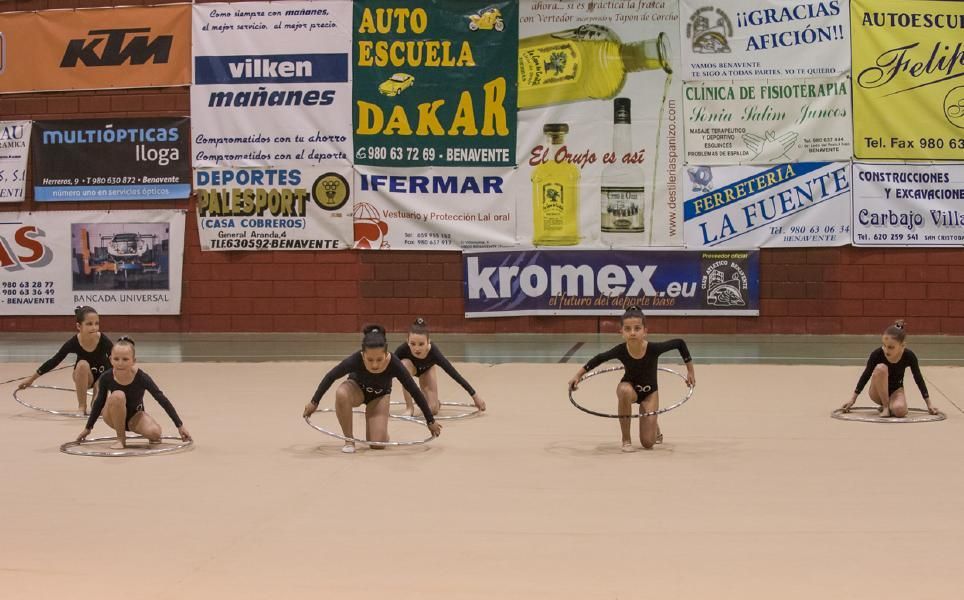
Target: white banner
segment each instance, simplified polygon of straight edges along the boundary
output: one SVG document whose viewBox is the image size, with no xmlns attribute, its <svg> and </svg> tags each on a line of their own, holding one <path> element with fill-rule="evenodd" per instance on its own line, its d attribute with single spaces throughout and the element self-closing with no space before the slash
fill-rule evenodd
<svg viewBox="0 0 964 600">
<path fill-rule="evenodd" d="M 25 195 L 27 161 L 31 134 L 31 121 L 0 121 L 0 202 L 23 202 Z"/>
<path fill-rule="evenodd" d="M 452 250 L 503 247 L 516 245 L 516 225 L 515 202 L 509 190 L 510 179 L 516 170 L 473 168 L 469 170 L 450 168 L 399 169 L 395 168 L 356 167 L 354 218 L 355 248 L 372 249 Z"/>
<path fill-rule="evenodd" d="M 918 165 L 854 163 L 853 242 L 854 246 L 903 246 L 907 247 L 950 246 L 964 246 L 964 164 L 932 164 Z"/>
<path fill-rule="evenodd" d="M 350 55 L 352 44 L 352 2 L 334 0 L 323 2 L 261 2 L 198 4 L 193 7 L 193 32 L 194 84 L 191 88 L 192 135 L 195 167 L 301 165 L 349 161 L 352 149 L 352 93 L 350 79 Z"/>
<path fill-rule="evenodd" d="M 828 163 L 794 163 L 777 165 L 769 168 L 745 166 L 737 167 L 691 167 L 687 169 L 684 234 L 687 246 L 691 248 L 740 248 L 840 246 L 850 244 L 851 198 L 850 168 L 847 162 Z"/>
<path fill-rule="evenodd" d="M 352 238 L 351 169 L 347 165 L 335 168 L 313 167 L 298 169 L 199 169 L 195 171 L 199 236 L 202 250 L 333 250 L 350 248 Z"/>
<path fill-rule="evenodd" d="M 746 81 L 742 82 L 691 82 L 684 85 L 684 105 L 686 162 L 699 165 L 772 164 L 787 162 L 851 160 L 852 154 L 852 128 L 849 75 L 830 79 Z"/>
<path fill-rule="evenodd" d="M 682 47 L 683 79 L 751 79 L 795 77 L 835 76 L 849 72 L 851 55 L 848 4 L 841 0 L 815 0 L 789 3 L 785 0 L 720 0 L 710 3 L 699 0 L 681 0 L 680 37 Z"/>
<path fill-rule="evenodd" d="M 181 297 L 185 212 L 172 210 L 126 210 L 113 212 L 81 211 L 9 212 L 0 214 L 0 267 L 4 271 L 0 287 L 0 315 L 70 315 L 77 305 L 91 305 L 102 314 L 136 315 L 147 314 L 179 314 Z"/>
</svg>

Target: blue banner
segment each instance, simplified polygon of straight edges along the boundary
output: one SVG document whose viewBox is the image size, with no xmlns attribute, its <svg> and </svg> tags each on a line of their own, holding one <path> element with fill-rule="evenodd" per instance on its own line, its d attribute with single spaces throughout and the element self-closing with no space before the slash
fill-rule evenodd
<svg viewBox="0 0 964 600">
<path fill-rule="evenodd" d="M 463 274 L 466 317 L 537 315 L 619 315 L 630 305 L 639 306 L 645 314 L 755 316 L 759 314 L 759 251 L 649 251 L 516 250 L 463 252 Z"/>
</svg>

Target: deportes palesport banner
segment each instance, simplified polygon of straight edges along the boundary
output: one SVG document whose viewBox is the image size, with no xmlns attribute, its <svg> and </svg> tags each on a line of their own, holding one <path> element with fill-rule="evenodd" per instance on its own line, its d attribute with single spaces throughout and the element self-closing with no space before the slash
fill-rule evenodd
<svg viewBox="0 0 964 600">
<path fill-rule="evenodd" d="M 726 82 L 688 82 L 684 87 L 686 161 L 691 164 L 708 165 L 758 164 L 801 161 L 835 161 L 850 160 L 852 153 L 852 130 L 849 75 L 831 79 L 781 80 Z"/>
<path fill-rule="evenodd" d="M 639 305 L 646 314 L 675 315 L 741 315 L 754 316 L 759 314 L 759 256 L 757 251 L 704 252 L 679 250 L 605 251 L 568 250 L 521 250 L 517 251 L 471 251 L 463 253 L 465 317 L 535 315 L 619 315 L 629 305 Z"/>
<path fill-rule="evenodd" d="M 40 121 L 34 122 L 32 147 L 33 163 L 34 198 L 39 201 L 152 200 L 184 199 L 190 197 L 190 165 L 188 157 L 189 120 L 185 117 L 153 117 L 155 118 Z"/>
<path fill-rule="evenodd" d="M 847 162 L 831 163 L 790 163 L 767 167 L 691 167 L 687 169 L 686 200 L 684 205 L 685 235 L 688 247 L 739 248 L 838 246 L 850 244 L 851 196 L 850 169 Z"/>
<path fill-rule="evenodd" d="M 853 242 L 855 246 L 900 246 L 913 247 L 946 246 L 961 247 L 964 243 L 964 164 L 911 165 L 854 163 Z"/>
<path fill-rule="evenodd" d="M 322 2 L 253 2 L 198 4 L 194 6 L 193 34 L 194 82 L 191 91 L 194 167 L 299 166 L 323 163 L 348 163 L 352 153 L 350 59 L 352 40 L 352 2 L 333 0 Z"/>
<path fill-rule="evenodd" d="M 700 0 L 681 0 L 680 31 L 684 80 L 824 77 L 845 74 L 850 70 L 850 32 L 846 0 L 818 0 L 791 2 L 784 0 L 716 0 L 710 3 Z"/>
<path fill-rule="evenodd" d="M 335 250 L 351 247 L 352 218 L 351 185 L 352 170 L 347 166 L 332 168 L 316 166 L 303 168 L 243 169 L 199 169 L 195 171 L 197 198 L 197 220 L 202 250 Z"/>
<path fill-rule="evenodd" d="M 0 121 L 0 203 L 7 202 L 22 202 L 25 197 L 27 160 L 31 135 L 31 121 Z"/>
<path fill-rule="evenodd" d="M 853 71 L 855 157 L 867 159 L 891 158 L 895 159 L 960 160 L 964 155 L 964 64 L 964 6 L 961 2 L 881 0 L 851 0 L 851 16 L 854 44 Z"/>
<path fill-rule="evenodd" d="M 14 212 L 0 213 L 0 266 L 5 272 L 0 287 L 0 315 L 70 315 L 76 305 L 92 305 L 103 315 L 179 314 L 181 297 L 185 215 L 183 211 L 165 210 L 125 210 L 112 212 L 74 211 Z"/>
</svg>

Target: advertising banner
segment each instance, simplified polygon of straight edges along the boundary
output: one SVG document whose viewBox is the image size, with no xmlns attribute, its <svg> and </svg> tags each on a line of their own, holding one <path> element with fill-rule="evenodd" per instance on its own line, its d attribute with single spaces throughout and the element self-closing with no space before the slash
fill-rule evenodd
<svg viewBox="0 0 964 600">
<path fill-rule="evenodd" d="M 356 169 L 357 176 L 355 189 L 354 224 L 355 248 L 372 249 L 451 250 L 512 246 L 516 244 L 515 202 L 508 192 L 515 171 L 511 169 L 464 169 L 444 168 L 416 169 L 384 169 L 360 167 Z"/>
<path fill-rule="evenodd" d="M 964 164 L 912 165 L 854 163 L 853 242 L 854 246 L 900 246 L 911 247 L 950 246 L 959 247 L 964 245 Z"/>
<path fill-rule="evenodd" d="M 0 93 L 8 93 L 87 89 L 155 87 L 186 85 L 190 84 L 190 53 L 191 13 L 188 4 L 162 6 L 38 11 L 0 14 Z"/>
<path fill-rule="evenodd" d="M 595 2 L 591 11 L 574 13 L 571 3 L 559 2 L 521 2 L 518 89 L 519 124 L 518 143 L 519 170 L 513 185 L 518 207 L 520 244 L 590 248 L 682 245 L 681 199 L 678 177 L 682 149 L 680 81 L 672 75 L 679 72 L 678 5 L 674 2 Z"/>
<path fill-rule="evenodd" d="M 817 0 L 797 2 L 782 0 L 719 0 L 709 3 L 699 0 L 681 0 L 680 31 L 684 80 L 717 79 L 744 79 L 822 77 L 846 74 L 850 69 L 850 30 L 846 0 Z"/>
<path fill-rule="evenodd" d="M 191 170 L 188 155 L 189 120 L 185 117 L 156 117 L 156 118 L 35 121 L 33 131 L 33 163 L 34 199 L 40 201 L 168 200 L 189 198 Z"/>
<path fill-rule="evenodd" d="M 191 91 L 194 167 L 302 166 L 306 164 L 348 163 L 352 152 L 350 62 L 352 2 L 332 0 L 323 2 L 254 2 L 198 4 L 194 6 L 193 37 L 194 81 Z"/>
<path fill-rule="evenodd" d="M 183 211 L 163 210 L 126 210 L 113 212 L 73 211 L 15 212 L 0 213 L 0 266 L 4 273 L 0 288 L 0 315 L 71 315 L 77 305 L 91 305 L 101 314 L 130 315 L 159 314 L 179 314 L 181 295 L 185 216 Z"/>
<path fill-rule="evenodd" d="M 703 252 L 678 250 L 608 251 L 548 250 L 520 250 L 516 251 L 476 251 L 463 253 L 466 317 L 533 315 L 619 315 L 630 305 L 640 306 L 645 314 L 674 315 L 742 315 L 755 316 L 759 314 L 759 257 L 756 251 Z"/>
<path fill-rule="evenodd" d="M 854 41 L 853 72 L 855 157 L 871 159 L 889 158 L 893 159 L 960 160 L 964 154 L 964 63 L 963 21 L 964 7 L 960 2 L 880 0 L 852 0 L 851 5 L 852 34 Z"/>
<path fill-rule="evenodd" d="M 515 166 L 516 133 L 516 56 L 518 37 L 518 1 L 365 0 L 354 4 L 353 98 L 355 164 L 386 166 Z"/>
<path fill-rule="evenodd" d="M 691 164 L 708 165 L 758 164 L 773 164 L 782 162 L 848 160 L 852 157 L 852 129 L 849 76 L 842 76 L 834 79 L 779 80 L 731 82 L 690 82 L 684 85 L 686 161 Z"/>
<path fill-rule="evenodd" d="M 0 121 L 0 203 L 6 202 L 13 203 L 23 201 L 25 197 L 27 161 L 31 134 L 31 121 Z"/>
<path fill-rule="evenodd" d="M 768 168 L 756 167 L 691 167 L 687 169 L 686 200 L 684 205 L 685 235 L 687 247 L 739 248 L 839 246 L 850 244 L 851 194 L 849 162 L 832 163 L 789 163 Z"/>
<path fill-rule="evenodd" d="M 259 169 L 200 169 L 195 171 L 199 235 L 202 250 L 333 250 L 350 248 L 352 234 L 351 167 L 341 166 L 334 170 L 322 167 Z"/>
</svg>

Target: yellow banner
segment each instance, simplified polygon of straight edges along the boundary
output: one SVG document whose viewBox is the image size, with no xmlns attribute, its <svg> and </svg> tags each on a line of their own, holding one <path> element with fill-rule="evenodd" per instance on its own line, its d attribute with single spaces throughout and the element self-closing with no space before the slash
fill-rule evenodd
<svg viewBox="0 0 964 600">
<path fill-rule="evenodd" d="M 964 2 L 888 0 L 854 0 L 850 3 L 853 57 L 854 151 L 858 158 L 918 159 L 933 160 L 964 158 Z"/>
<path fill-rule="evenodd" d="M 152 87 L 190 84 L 191 37 L 191 12 L 189 4 L 150 7 L 62 10 L 0 14 L 0 93 L 86 89 Z"/>
</svg>

